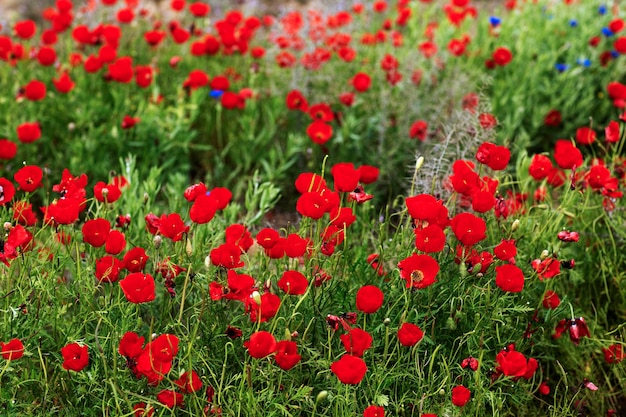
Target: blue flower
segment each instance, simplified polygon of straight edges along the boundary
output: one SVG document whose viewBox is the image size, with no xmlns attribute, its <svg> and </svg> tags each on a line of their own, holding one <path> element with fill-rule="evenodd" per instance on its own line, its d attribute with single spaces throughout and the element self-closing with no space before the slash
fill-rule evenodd
<svg viewBox="0 0 626 417">
<path fill-rule="evenodd" d="M 620 54 L 617 51 L 613 50 L 610 52 L 612 57 L 615 58 L 619 57 Z"/>
<path fill-rule="evenodd" d="M 219 98 L 223 95 L 223 91 L 219 90 L 212 90 L 209 92 L 209 96 L 212 98 L 218 99 Z"/>
<path fill-rule="evenodd" d="M 558 72 L 561 73 L 565 71 L 569 68 L 569 65 L 565 64 L 558 63 L 554 65 L 556 66 L 555 67 Z"/>
<path fill-rule="evenodd" d="M 605 5 L 601 5 L 600 7 L 599 5 L 598 11 L 600 15 L 603 15 L 607 13 L 607 9 Z"/>
<path fill-rule="evenodd" d="M 569 22 L 570 27 L 577 27 L 578 25 L 578 24 L 577 20 L 573 19 L 572 18 Z"/>
<path fill-rule="evenodd" d="M 500 25 L 501 21 L 500 17 L 492 16 L 489 19 L 490 25 L 494 27 Z"/>
<path fill-rule="evenodd" d="M 589 67 L 591 66 L 591 62 L 590 60 L 585 58 L 585 59 L 580 58 L 575 62 L 580 65 L 585 67 Z"/>
<path fill-rule="evenodd" d="M 607 37 L 610 37 L 614 35 L 614 34 L 608 27 L 604 27 L 603 29 L 602 27 L 602 34 Z"/>
</svg>

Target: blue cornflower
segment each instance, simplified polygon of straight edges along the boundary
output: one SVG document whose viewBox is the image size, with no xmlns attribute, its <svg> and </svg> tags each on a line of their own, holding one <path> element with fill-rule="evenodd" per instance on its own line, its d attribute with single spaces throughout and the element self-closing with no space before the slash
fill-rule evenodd
<svg viewBox="0 0 626 417">
<path fill-rule="evenodd" d="M 209 92 L 209 96 L 212 98 L 218 99 L 219 98 L 223 95 L 223 91 L 219 90 L 212 90 Z"/>
<path fill-rule="evenodd" d="M 578 59 L 577 60 L 577 64 L 578 64 L 585 67 L 589 67 L 591 66 L 591 62 L 590 60 L 585 58 L 585 59 L 580 58 Z"/>
<path fill-rule="evenodd" d="M 561 73 L 565 71 L 569 68 L 569 65 L 565 64 L 558 63 L 554 65 L 556 66 L 555 67 L 558 72 Z"/>
<path fill-rule="evenodd" d="M 489 19 L 490 25 L 494 27 L 500 25 L 501 21 L 500 17 L 492 16 Z"/>
<path fill-rule="evenodd" d="M 577 27 L 578 25 L 578 24 L 577 20 L 573 19 L 572 18 L 569 22 L 570 27 Z"/>
<path fill-rule="evenodd" d="M 620 56 L 620 55 L 617 51 L 613 50 L 610 53 L 613 58 L 616 58 Z"/>
<path fill-rule="evenodd" d="M 608 27 L 604 27 L 603 29 L 602 27 L 602 34 L 607 37 L 610 37 L 614 35 L 614 34 Z"/>
<path fill-rule="evenodd" d="M 605 5 L 601 5 L 600 7 L 599 5 L 598 11 L 600 15 L 603 15 L 607 13 L 607 7 Z"/>
</svg>

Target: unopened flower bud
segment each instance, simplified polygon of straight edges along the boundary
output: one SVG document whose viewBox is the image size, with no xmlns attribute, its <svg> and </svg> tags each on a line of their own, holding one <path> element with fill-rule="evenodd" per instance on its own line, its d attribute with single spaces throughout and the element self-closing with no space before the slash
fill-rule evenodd
<svg viewBox="0 0 626 417">
<path fill-rule="evenodd" d="M 424 157 L 422 156 L 421 156 L 417 158 L 415 165 L 415 171 L 418 171 L 423 165 L 424 161 Z"/>
<path fill-rule="evenodd" d="M 68 125 L 68 130 L 71 131 L 75 130 L 76 126 L 75 123 L 71 122 Z"/>
<path fill-rule="evenodd" d="M 257 291 L 253 291 L 251 295 L 251 297 L 258 306 L 262 305 L 261 304 L 261 296 L 259 292 Z"/>
<path fill-rule="evenodd" d="M 5 222 L 3 226 L 6 231 L 11 230 L 12 226 L 13 225 L 9 222 Z"/>
<path fill-rule="evenodd" d="M 207 255 L 204 260 L 204 264 L 206 268 L 209 268 L 211 265 L 211 260 L 209 255 Z"/>
<path fill-rule="evenodd" d="M 519 228 L 520 224 L 520 223 L 519 219 L 517 219 L 512 223 L 511 230 L 511 231 L 515 231 Z"/>
<path fill-rule="evenodd" d="M 156 249 L 160 248 L 160 247 L 162 243 L 162 239 L 160 235 L 155 235 L 153 239 L 153 243 Z"/>
<path fill-rule="evenodd" d="M 316 402 L 320 402 L 325 400 L 328 396 L 328 391 L 324 390 L 319 392 L 316 398 Z"/>
<path fill-rule="evenodd" d="M 543 260 L 549 257 L 550 255 L 549 251 L 547 250 L 543 250 L 540 256 L 541 259 Z"/>
<path fill-rule="evenodd" d="M 148 203 L 149 199 L 149 197 L 148 193 L 144 193 L 143 198 L 143 203 L 144 205 Z"/>
<path fill-rule="evenodd" d="M 387 326 L 391 323 L 391 322 L 390 318 L 385 318 L 383 322 L 384 325 Z"/>
</svg>

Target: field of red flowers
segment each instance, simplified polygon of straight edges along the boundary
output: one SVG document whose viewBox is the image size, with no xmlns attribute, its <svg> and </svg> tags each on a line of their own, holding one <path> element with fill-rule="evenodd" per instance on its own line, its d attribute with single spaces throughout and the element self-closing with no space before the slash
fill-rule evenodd
<svg viewBox="0 0 626 417">
<path fill-rule="evenodd" d="M 625 214 L 621 205 L 625 183 L 626 31 L 620 4 L 597 0 L 506 0 L 494 16 L 483 16 L 469 0 L 411 0 L 359 2 L 262 16 L 249 16 L 202 1 L 168 0 L 164 15 L 138 0 L 57 0 L 56 6 L 42 11 L 42 21 L 3 22 L 0 32 L 0 220 L 0 415 L 185 416 L 626 416 L 626 293 Z"/>
</svg>

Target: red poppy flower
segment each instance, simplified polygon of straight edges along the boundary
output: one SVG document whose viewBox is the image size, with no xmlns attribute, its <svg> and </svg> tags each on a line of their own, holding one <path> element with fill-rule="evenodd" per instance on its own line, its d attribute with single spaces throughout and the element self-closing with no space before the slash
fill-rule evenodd
<svg viewBox="0 0 626 417">
<path fill-rule="evenodd" d="M 361 382 L 367 371 L 367 367 L 364 361 L 360 358 L 349 354 L 345 354 L 337 361 L 332 363 L 330 369 L 338 378 L 342 383 L 355 385 Z"/>
<path fill-rule="evenodd" d="M 274 229 L 269 228 L 265 228 L 260 230 L 258 234 L 256 235 L 256 239 L 258 244 L 265 249 L 269 249 L 273 247 L 277 243 L 280 238 L 280 234 Z"/>
<path fill-rule="evenodd" d="M 13 205 L 13 219 L 23 226 L 32 226 L 36 224 L 37 218 L 32 209 L 32 204 L 25 201 L 16 201 Z"/>
<path fill-rule="evenodd" d="M 311 249 L 313 243 L 307 238 L 301 238 L 298 234 L 292 233 L 287 236 L 287 238 L 283 240 L 284 242 L 284 251 L 286 256 L 290 258 L 298 258 L 304 255 L 307 251 Z"/>
<path fill-rule="evenodd" d="M 417 139 L 423 142 L 426 140 L 428 132 L 428 123 L 422 120 L 419 120 L 414 122 L 411 126 L 409 130 L 409 137 L 412 139 Z"/>
<path fill-rule="evenodd" d="M 83 241 L 95 247 L 99 247 L 104 246 L 111 230 L 110 224 L 108 220 L 101 218 L 96 218 L 98 219 L 89 220 L 82 226 Z"/>
<path fill-rule="evenodd" d="M 398 267 L 402 278 L 405 279 L 407 288 L 416 288 L 421 289 L 429 286 L 436 282 L 435 278 L 440 269 L 439 265 L 435 259 L 428 255 L 424 255 L 414 254 L 398 263 Z"/>
<path fill-rule="evenodd" d="M 58 92 L 65 94 L 69 92 L 74 88 L 75 84 L 69 76 L 67 72 L 63 72 L 58 79 L 52 79 L 53 84 Z"/>
<path fill-rule="evenodd" d="M 78 372 L 85 368 L 89 364 L 89 360 L 88 345 L 81 345 L 77 343 L 72 343 L 65 346 L 61 349 L 61 353 L 64 360 L 62 365 L 64 369 L 68 370 L 72 370 Z"/>
<path fill-rule="evenodd" d="M 215 198 L 210 195 L 202 194 L 195 198 L 194 202 L 190 210 L 189 214 L 192 221 L 197 224 L 204 224 L 209 222 L 213 218 L 216 213 L 218 209 L 217 202 Z"/>
<path fill-rule="evenodd" d="M 170 2 L 170 6 L 174 12 L 175 10 L 176 12 L 181 11 L 185 8 L 186 2 L 186 0 L 173 0 Z"/>
<path fill-rule="evenodd" d="M 535 154 L 532 159 L 529 168 L 529 173 L 535 180 L 540 181 L 546 178 L 552 174 L 556 169 L 553 165 L 551 161 L 547 156 L 543 155 Z"/>
<path fill-rule="evenodd" d="M 369 75 L 363 72 L 359 72 L 351 79 L 351 83 L 354 88 L 357 92 L 364 92 L 370 89 L 371 83 L 371 79 Z"/>
<path fill-rule="evenodd" d="M 621 344 L 616 343 L 611 345 L 607 348 L 602 348 L 606 362 L 610 364 L 615 364 L 619 363 L 625 359 L 626 359 L 626 352 Z"/>
<path fill-rule="evenodd" d="M 452 389 L 452 403 L 456 406 L 461 407 L 465 406 L 470 399 L 471 395 L 470 390 L 460 384 Z"/>
<path fill-rule="evenodd" d="M 28 100 L 35 101 L 39 101 L 44 99 L 46 95 L 46 91 L 47 89 L 45 83 L 38 80 L 31 80 L 24 88 L 24 95 Z"/>
<path fill-rule="evenodd" d="M 186 234 L 189 230 L 189 226 L 185 226 L 185 225 L 178 213 L 173 213 L 171 214 L 166 214 L 162 215 L 160 219 L 159 232 L 161 235 L 171 239 L 172 241 L 176 242 L 181 240 L 184 234 Z"/>
<path fill-rule="evenodd" d="M 480 144 L 476 154 L 476 158 L 479 162 L 488 166 L 494 170 L 504 170 L 509 163 L 511 154 L 509 149 L 503 146 L 499 146 L 488 142 Z"/>
<path fill-rule="evenodd" d="M 122 260 L 124 268 L 128 271 L 132 273 L 136 272 L 140 272 L 144 269 L 148 259 L 149 259 L 145 251 L 142 247 L 135 247 L 127 252 Z"/>
<path fill-rule="evenodd" d="M 134 73 L 132 65 L 132 57 L 125 56 L 116 60 L 108 66 L 108 74 L 112 80 L 121 83 L 128 83 L 132 80 Z"/>
<path fill-rule="evenodd" d="M 551 256 L 547 258 L 542 260 L 536 259 L 531 262 L 531 265 L 538 275 L 540 280 L 549 279 L 554 277 L 560 274 L 560 270 L 561 264 L 555 257 Z"/>
<path fill-rule="evenodd" d="M 495 64 L 500 66 L 504 66 L 508 65 L 511 61 L 513 57 L 511 52 L 508 48 L 504 47 L 499 47 L 492 53 L 492 58 Z"/>
<path fill-rule="evenodd" d="M 183 394 L 181 393 L 166 389 L 159 392 L 156 397 L 159 402 L 167 407 L 171 409 L 177 407 L 184 407 L 184 401 Z"/>
<path fill-rule="evenodd" d="M 14 174 L 14 178 L 18 185 L 20 189 L 26 192 L 32 192 L 41 186 L 41 181 L 43 177 L 43 171 L 39 166 L 29 165 L 21 168 Z"/>
<path fill-rule="evenodd" d="M 121 270 L 123 265 L 121 261 L 116 258 L 112 256 L 105 256 L 96 260 L 95 273 L 96 278 L 101 282 L 105 282 L 109 283 L 116 282 L 119 278 L 119 274 Z"/>
<path fill-rule="evenodd" d="M 385 415 L 384 409 L 382 406 L 370 405 L 365 409 L 363 413 L 363 417 L 384 417 Z"/>
<path fill-rule="evenodd" d="M 524 286 L 524 278 L 523 271 L 517 266 L 510 264 L 495 267 L 496 273 L 496 279 L 495 281 L 497 286 L 504 291 L 509 292 L 521 292 Z"/>
<path fill-rule="evenodd" d="M 13 28 L 16 35 L 18 37 L 25 40 L 32 38 L 36 32 L 36 23 L 32 20 L 26 20 L 22 21 L 16 22 Z"/>
<path fill-rule="evenodd" d="M 316 220 L 321 218 L 326 212 L 326 201 L 320 193 L 316 192 L 304 192 L 298 199 L 296 205 L 296 209 L 302 216 L 309 217 Z"/>
<path fill-rule="evenodd" d="M 209 14 L 210 12 L 210 7 L 208 4 L 201 2 L 198 1 L 193 3 L 189 6 L 190 13 L 196 17 L 203 17 Z"/>
<path fill-rule="evenodd" d="M 307 128 L 306 132 L 310 139 L 315 143 L 321 145 L 325 144 L 331 137 L 333 133 L 333 130 L 331 126 L 318 119 L 310 124 Z"/>
<path fill-rule="evenodd" d="M 188 371 L 182 374 L 179 379 L 174 381 L 174 384 L 178 386 L 184 394 L 192 393 L 196 392 L 200 390 L 203 384 L 196 371 L 192 370 L 193 371 Z"/>
<path fill-rule="evenodd" d="M 401 345 L 408 347 L 414 346 L 421 341 L 424 335 L 423 331 L 416 325 L 411 323 L 406 322 L 402 324 L 397 333 L 398 339 Z"/>
<path fill-rule="evenodd" d="M 128 301 L 135 304 L 149 302 L 154 300 L 156 295 L 155 292 L 155 282 L 153 277 L 149 274 L 144 274 L 140 272 L 130 274 L 120 281 L 120 285 L 125 296 Z"/>
<path fill-rule="evenodd" d="M 618 122 L 616 121 L 611 121 L 607 127 L 605 129 L 605 139 L 607 143 L 615 143 L 619 142 L 620 138 L 620 126 Z"/>
<path fill-rule="evenodd" d="M 323 189 L 327 187 L 324 178 L 317 174 L 308 172 L 300 174 L 297 178 L 295 182 L 295 186 L 298 192 L 302 194 L 306 192 L 319 192 Z"/>
<path fill-rule="evenodd" d="M 563 169 L 574 169 L 581 166 L 583 161 L 582 154 L 571 141 L 563 139 L 559 139 L 555 145 L 554 158 L 558 166 Z"/>
<path fill-rule="evenodd" d="M 80 211 L 81 202 L 75 199 L 60 199 L 47 206 L 41 208 L 44 214 L 44 224 L 54 223 L 57 224 L 63 224 L 67 225 L 76 222 L 78 219 Z"/>
<path fill-rule="evenodd" d="M 558 127 L 561 123 L 562 119 L 561 112 L 555 109 L 551 109 L 545 116 L 544 119 L 544 124 L 545 126 L 554 127 Z"/>
<path fill-rule="evenodd" d="M 451 221 L 451 227 L 457 239 L 465 246 L 471 246 L 486 238 L 486 224 L 483 219 L 470 213 L 458 213 Z"/>
<path fill-rule="evenodd" d="M 376 182 L 378 179 L 380 174 L 380 170 L 378 167 L 367 165 L 361 165 L 358 169 L 360 174 L 359 178 L 359 182 L 366 185 Z"/>
<path fill-rule="evenodd" d="M 16 338 L 12 338 L 9 342 L 3 343 L 5 342 L 0 342 L 0 354 L 4 359 L 8 361 L 20 359 L 23 355 L 24 351 L 24 346 L 21 340 Z"/>
<path fill-rule="evenodd" d="M 331 173 L 333 177 L 334 185 L 334 189 L 339 192 L 352 192 L 357 187 L 360 177 L 360 171 L 354 168 L 353 163 L 336 163 L 331 169 Z"/>
<path fill-rule="evenodd" d="M 212 264 L 218 266 L 228 269 L 241 268 L 244 264 L 240 258 L 242 253 L 239 247 L 231 243 L 225 243 L 216 248 L 212 249 L 209 256 Z"/>
<path fill-rule="evenodd" d="M 118 200 L 121 196 L 121 190 L 117 186 L 110 184 L 106 184 L 100 180 L 94 187 L 94 197 L 99 201 L 105 203 L 112 203 Z"/>
<path fill-rule="evenodd" d="M 257 331 L 250 336 L 249 341 L 243 343 L 251 357 L 259 359 L 270 355 L 275 352 L 277 347 L 276 342 L 274 336 L 270 333 L 266 331 Z"/>
<path fill-rule="evenodd" d="M 300 91 L 296 90 L 292 90 L 287 94 L 286 99 L 286 105 L 288 109 L 293 110 L 299 110 L 304 112 L 308 110 L 308 104 L 306 99 Z"/>
<path fill-rule="evenodd" d="M 116 255 L 122 252 L 126 245 L 126 241 L 125 237 L 123 233 L 117 230 L 111 230 L 106 240 L 105 245 L 105 252 L 111 255 Z"/>
<path fill-rule="evenodd" d="M 344 347 L 348 353 L 360 357 L 362 357 L 365 351 L 371 347 L 373 340 L 369 333 L 361 329 L 357 328 L 354 328 L 349 330 L 347 334 L 340 335 L 340 338 Z"/>
<path fill-rule="evenodd" d="M 13 159 L 16 155 L 17 151 L 17 145 L 13 142 L 7 139 L 0 139 L 0 160 L 9 160 Z"/>
<path fill-rule="evenodd" d="M 38 122 L 27 122 L 18 126 L 16 130 L 19 141 L 23 143 L 32 143 L 41 138 L 41 133 L 40 126 Z"/>
<path fill-rule="evenodd" d="M 495 116 L 491 114 L 487 113 L 482 113 L 478 116 L 478 120 L 480 125 L 483 129 L 489 129 L 493 128 L 497 126 L 498 122 Z"/>
<path fill-rule="evenodd" d="M 276 353 L 274 358 L 278 366 L 282 369 L 286 371 L 292 368 L 301 360 L 301 356 L 297 352 L 297 344 L 292 341 L 279 341 L 276 345 Z"/>
<path fill-rule="evenodd" d="M 514 258 L 517 253 L 517 249 L 515 245 L 515 240 L 507 240 L 503 239 L 494 249 L 494 254 L 498 259 L 512 263 L 514 263 Z"/>
<path fill-rule="evenodd" d="M 514 345 L 510 345 L 507 349 L 504 349 L 499 352 L 496 357 L 496 361 L 498 364 L 496 371 L 507 376 L 515 377 L 519 378 L 525 375 L 527 367 L 527 358 L 521 353 L 515 350 Z"/>
<path fill-rule="evenodd" d="M 556 309 L 560 304 L 560 299 L 557 293 L 551 290 L 548 290 L 544 295 L 542 302 L 543 307 L 549 309 Z"/>
<path fill-rule="evenodd" d="M 121 8 L 123 9 L 119 9 L 116 15 L 118 22 L 122 23 L 127 24 L 132 22 L 135 16 L 133 9 L 129 8 Z"/>
<path fill-rule="evenodd" d="M 277 313 L 281 303 L 280 299 L 277 295 L 267 292 L 260 296 L 260 303 L 252 299 L 247 300 L 249 309 L 250 319 L 253 322 L 266 322 L 275 316 Z"/>
<path fill-rule="evenodd" d="M 570 340 L 576 345 L 578 345 L 582 337 L 591 337 L 588 327 L 583 317 L 572 319 L 562 319 L 557 325 L 555 329 L 555 333 L 551 336 L 554 338 L 560 338 L 560 337 L 564 331 L 569 330 Z"/>
<path fill-rule="evenodd" d="M 364 313 L 368 314 L 372 314 L 376 312 L 382 306 L 384 299 L 384 293 L 377 287 L 373 285 L 365 285 L 360 288 L 357 292 L 356 297 L 356 306 L 358 310 Z"/>
<path fill-rule="evenodd" d="M 421 194 L 404 199 L 411 219 L 424 221 L 430 224 L 436 224 L 443 228 L 447 225 L 448 219 L 448 211 L 441 201 L 429 194 Z"/>
<path fill-rule="evenodd" d="M 445 246 L 446 237 L 442 229 L 436 224 L 431 224 L 423 228 L 414 228 L 416 250 L 429 253 L 439 252 L 443 250 Z"/>
<path fill-rule="evenodd" d="M 301 273 L 297 271 L 285 271 L 282 275 L 281 279 L 277 283 L 280 289 L 287 294 L 292 295 L 300 295 L 305 293 L 308 287 L 308 281 L 306 277 Z"/>
</svg>

